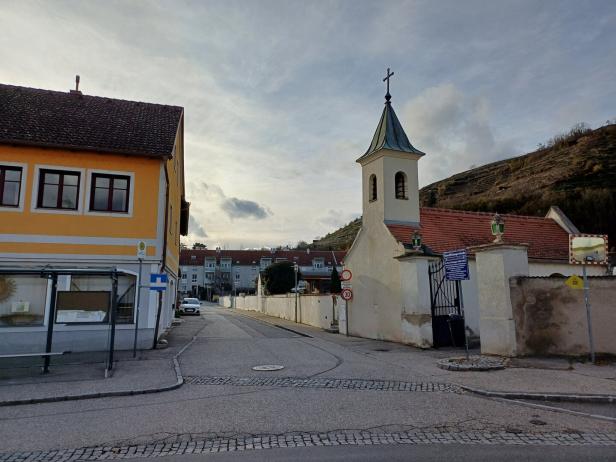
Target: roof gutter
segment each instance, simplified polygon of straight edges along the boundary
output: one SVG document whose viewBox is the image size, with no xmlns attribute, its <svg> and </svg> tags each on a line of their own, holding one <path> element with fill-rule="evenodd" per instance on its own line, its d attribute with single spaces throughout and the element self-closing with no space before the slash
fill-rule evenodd
<svg viewBox="0 0 616 462">
<path fill-rule="evenodd" d="M 161 261 L 160 272 L 162 273 L 166 265 L 166 254 L 168 229 L 169 211 L 169 176 L 167 168 L 167 161 L 164 162 L 165 184 L 165 212 L 163 236 L 163 246 L 161 256 Z M 162 291 L 159 291 L 158 296 L 158 305 L 155 328 L 153 343 L 153 349 L 156 349 L 158 340 L 159 325 L 162 311 Z"/>
</svg>

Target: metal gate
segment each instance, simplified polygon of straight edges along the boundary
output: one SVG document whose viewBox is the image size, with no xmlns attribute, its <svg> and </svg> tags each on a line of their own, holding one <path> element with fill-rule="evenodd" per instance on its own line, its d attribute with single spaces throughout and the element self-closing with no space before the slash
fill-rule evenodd
<svg viewBox="0 0 616 462">
<path fill-rule="evenodd" d="M 433 327 L 433 343 L 434 347 L 452 346 L 460 347 L 464 347 L 464 322 L 460 304 L 460 281 L 450 281 L 445 278 L 444 262 L 440 260 L 429 263 L 429 275 L 431 299 L 432 329 Z"/>
</svg>

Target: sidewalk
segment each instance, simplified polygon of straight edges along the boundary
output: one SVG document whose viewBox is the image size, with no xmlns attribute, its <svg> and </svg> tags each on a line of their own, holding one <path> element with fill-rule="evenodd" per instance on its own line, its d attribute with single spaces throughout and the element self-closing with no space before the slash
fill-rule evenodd
<svg viewBox="0 0 616 462">
<path fill-rule="evenodd" d="M 521 399 L 564 400 L 588 402 L 609 402 L 616 403 L 616 363 L 601 363 L 597 365 L 573 361 L 566 358 L 512 358 L 505 369 L 493 371 L 449 371 L 438 368 L 437 360 L 449 357 L 465 356 L 464 350 L 451 348 L 435 350 L 423 350 L 394 343 L 365 339 L 358 343 L 358 338 L 329 333 L 318 328 L 268 316 L 258 312 L 238 310 L 233 310 L 238 314 L 254 318 L 345 347 L 352 347 L 354 351 L 364 354 L 386 359 L 388 364 L 395 364 L 410 371 L 411 375 L 430 377 L 435 381 L 458 384 L 470 391 L 490 396 Z M 470 354 L 480 354 L 477 349 Z M 388 351 L 379 353 L 379 349 Z"/>
<path fill-rule="evenodd" d="M 179 387 L 184 383 L 175 357 L 205 323 L 202 319 L 194 318 L 177 327 L 172 328 L 167 338 L 169 345 L 164 349 L 138 351 L 136 359 L 132 357 L 132 351 L 116 351 L 112 377 L 104 378 L 105 362 L 108 352 L 90 352 L 76 353 L 52 359 L 49 374 L 41 374 L 42 358 L 37 358 L 0 360 L 0 406 L 81 399 L 149 393 L 171 390 Z"/>
</svg>

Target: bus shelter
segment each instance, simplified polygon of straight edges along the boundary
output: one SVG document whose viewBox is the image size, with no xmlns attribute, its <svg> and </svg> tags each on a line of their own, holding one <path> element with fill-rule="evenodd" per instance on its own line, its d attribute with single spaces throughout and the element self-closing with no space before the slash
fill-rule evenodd
<svg viewBox="0 0 616 462">
<path fill-rule="evenodd" d="M 109 375 L 113 368 L 116 330 L 119 315 L 123 315 L 122 310 L 132 306 L 131 317 L 135 307 L 135 294 L 137 290 L 137 282 L 135 276 L 113 267 L 107 268 L 75 268 L 46 266 L 44 267 L 0 267 L 0 339 L 2 335 L 2 329 L 12 330 L 21 329 L 27 346 L 28 335 L 32 340 L 30 348 L 38 351 L 16 352 L 4 352 L 0 357 L 5 358 L 34 357 L 40 356 L 43 360 L 43 373 L 47 373 L 53 356 L 68 354 L 70 350 L 54 351 L 54 326 L 62 325 L 65 334 L 73 329 L 76 334 L 83 335 L 88 332 L 94 332 L 100 335 L 103 330 L 106 335 L 106 345 L 105 376 Z M 137 330 L 135 327 L 135 342 Z"/>
</svg>

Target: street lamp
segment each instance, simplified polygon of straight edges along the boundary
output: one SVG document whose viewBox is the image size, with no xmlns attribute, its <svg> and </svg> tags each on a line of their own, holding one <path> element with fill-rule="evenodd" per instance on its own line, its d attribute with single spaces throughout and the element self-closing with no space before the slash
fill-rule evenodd
<svg viewBox="0 0 616 462">
<path fill-rule="evenodd" d="M 420 250 L 421 246 L 421 236 L 419 232 L 417 231 L 416 230 L 413 234 L 411 242 L 412 246 L 414 250 Z"/>
<path fill-rule="evenodd" d="M 494 243 L 502 243 L 503 241 L 502 237 L 505 230 L 505 226 L 504 221 L 498 213 L 496 213 L 493 218 L 491 224 L 491 231 L 495 238 Z"/>
</svg>

